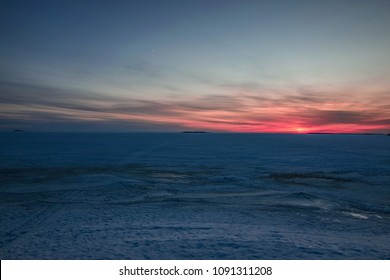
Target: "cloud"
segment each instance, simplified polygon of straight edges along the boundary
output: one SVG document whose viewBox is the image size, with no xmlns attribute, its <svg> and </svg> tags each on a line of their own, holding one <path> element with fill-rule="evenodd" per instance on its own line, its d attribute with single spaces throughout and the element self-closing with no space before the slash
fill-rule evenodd
<svg viewBox="0 0 390 280">
<path fill-rule="evenodd" d="M 374 113 L 375 112 L 363 111 L 347 111 L 335 110 L 331 111 L 327 110 L 316 110 L 307 113 L 307 118 L 311 120 L 315 123 L 319 125 L 324 124 L 344 124 L 364 123 L 371 119 L 371 120 L 381 116 Z"/>
<path fill-rule="evenodd" d="M 159 78 L 163 78 L 167 68 L 160 65 L 154 64 L 144 60 L 136 60 L 128 63 L 125 67 L 125 69 L 131 73 L 133 75 L 135 75 L 145 77 Z"/>
<path fill-rule="evenodd" d="M 8 129 L 12 124 L 35 128 L 40 124 L 48 129 L 68 130 L 86 128 L 100 130 L 121 130 L 128 131 L 139 130 L 174 131 L 189 128 L 205 129 L 219 131 L 265 132 L 324 131 L 336 132 L 379 131 L 385 132 L 390 126 L 390 114 L 387 100 L 380 99 L 384 93 L 359 92 L 355 95 L 341 91 L 323 91 L 293 90 L 287 91 L 258 89 L 249 91 L 243 90 L 237 92 L 235 87 L 225 94 L 213 94 L 198 96 L 182 96 L 175 98 L 146 99 L 114 96 L 98 92 L 80 91 L 19 83 L 0 82 L 0 114 L 3 120 L 0 125 L 4 129 Z M 359 99 L 351 98 L 358 95 Z"/>
</svg>

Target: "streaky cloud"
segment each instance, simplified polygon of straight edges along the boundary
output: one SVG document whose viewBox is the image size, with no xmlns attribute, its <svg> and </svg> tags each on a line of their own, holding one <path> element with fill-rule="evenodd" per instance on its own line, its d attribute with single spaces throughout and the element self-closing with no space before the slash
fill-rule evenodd
<svg viewBox="0 0 390 280">
<path fill-rule="evenodd" d="M 97 123 L 105 124 L 111 123 L 116 130 L 162 130 L 177 131 L 186 128 L 208 129 L 214 131 L 253 132 L 292 132 L 301 131 L 314 132 L 318 131 L 341 132 L 371 131 L 380 132 L 386 132 L 390 124 L 390 114 L 386 101 L 381 100 L 382 92 L 360 92 L 355 95 L 363 96 L 360 100 L 350 99 L 350 93 L 341 90 L 327 91 L 277 91 L 277 95 L 270 90 L 244 91 L 237 92 L 234 87 L 228 94 L 213 94 L 197 96 L 183 96 L 176 98 L 153 99 L 116 96 L 105 93 L 45 86 L 22 83 L 1 82 L 0 112 L 3 120 L 1 124 L 1 129 L 8 129 L 12 123 L 27 127 L 31 125 L 35 127 L 41 122 L 43 127 L 51 128 L 56 126 L 50 124 L 56 123 L 70 130 L 74 127 L 93 127 L 98 129 Z M 104 129 L 109 129 L 108 125 L 104 125 Z"/>
</svg>

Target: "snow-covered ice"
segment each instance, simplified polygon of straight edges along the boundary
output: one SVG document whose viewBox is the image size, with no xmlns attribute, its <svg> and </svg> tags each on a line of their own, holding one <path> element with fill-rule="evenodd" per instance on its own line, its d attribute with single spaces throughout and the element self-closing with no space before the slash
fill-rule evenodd
<svg viewBox="0 0 390 280">
<path fill-rule="evenodd" d="M 0 259 L 390 259 L 390 137 L 382 135 L 293 135 L 257 134 L 108 133 L 0 133 Z"/>
</svg>

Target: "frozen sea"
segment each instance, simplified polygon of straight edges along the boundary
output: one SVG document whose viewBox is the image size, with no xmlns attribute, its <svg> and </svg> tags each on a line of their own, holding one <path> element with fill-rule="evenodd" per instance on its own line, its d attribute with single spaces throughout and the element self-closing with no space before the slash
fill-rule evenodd
<svg viewBox="0 0 390 280">
<path fill-rule="evenodd" d="M 18 133 L 0 133 L 0 259 L 390 259 L 390 137 L 382 135 L 308 135 L 189 133 Z"/>
</svg>

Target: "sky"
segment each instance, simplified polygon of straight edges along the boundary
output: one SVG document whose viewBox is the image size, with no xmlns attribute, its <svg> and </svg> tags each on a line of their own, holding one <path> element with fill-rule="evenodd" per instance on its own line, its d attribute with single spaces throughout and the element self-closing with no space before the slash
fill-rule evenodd
<svg viewBox="0 0 390 280">
<path fill-rule="evenodd" d="M 268 0 L 126 1 L 117 0 L 103 1 L 66 0 L 35 1 L 1 0 L 0 6 L 0 131 L 19 129 L 31 131 L 91 131 L 113 132 L 202 130 L 220 132 L 311 133 L 390 133 L 390 0 L 288 0 Z"/>
</svg>

